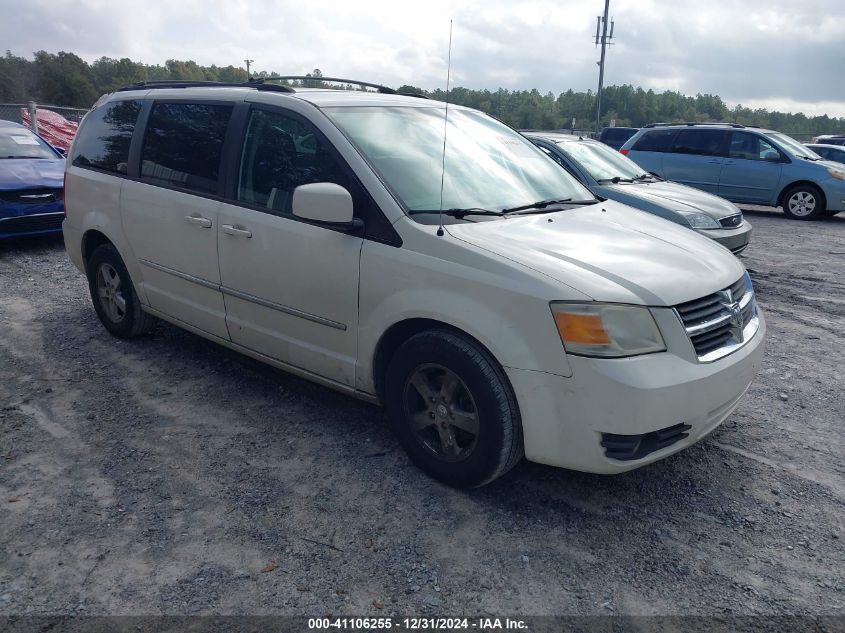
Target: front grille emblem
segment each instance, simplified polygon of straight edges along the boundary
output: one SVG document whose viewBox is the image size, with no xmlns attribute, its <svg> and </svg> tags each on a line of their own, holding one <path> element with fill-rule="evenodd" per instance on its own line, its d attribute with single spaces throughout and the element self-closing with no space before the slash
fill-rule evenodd
<svg viewBox="0 0 845 633">
<path fill-rule="evenodd" d="M 730 315 L 730 330 L 733 337 L 741 344 L 744 340 L 743 331 L 744 327 L 741 307 L 739 302 L 733 301 L 733 294 L 730 288 L 717 292 L 723 306 Z"/>
</svg>

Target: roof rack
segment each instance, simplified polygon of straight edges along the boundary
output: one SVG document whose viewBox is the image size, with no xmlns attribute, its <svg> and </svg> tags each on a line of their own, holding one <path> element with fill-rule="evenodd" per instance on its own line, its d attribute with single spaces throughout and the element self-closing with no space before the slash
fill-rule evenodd
<svg viewBox="0 0 845 633">
<path fill-rule="evenodd" d="M 718 122 L 676 122 L 672 123 L 662 122 L 657 123 L 653 123 L 642 126 L 645 128 L 649 128 L 673 126 L 728 126 L 734 128 L 740 128 L 755 127 L 757 126 L 744 125 L 736 123 Z"/>
<path fill-rule="evenodd" d="M 143 81 L 121 87 L 116 90 L 117 92 L 148 89 L 184 88 L 205 87 L 211 88 L 230 87 L 243 87 L 269 91 L 290 93 L 295 92 L 293 88 L 287 86 L 275 84 L 265 84 L 253 81 L 237 83 L 206 81 L 176 80 L 155 80 L 151 81 Z"/>
<path fill-rule="evenodd" d="M 306 76 L 275 76 L 271 76 L 251 79 L 250 83 L 264 85 L 264 81 L 277 81 L 282 80 L 289 81 L 294 80 L 319 82 L 324 81 L 349 84 L 372 88 L 375 88 L 379 93 L 386 94 L 397 94 L 397 90 L 378 84 L 367 82 L 341 78 Z"/>
</svg>

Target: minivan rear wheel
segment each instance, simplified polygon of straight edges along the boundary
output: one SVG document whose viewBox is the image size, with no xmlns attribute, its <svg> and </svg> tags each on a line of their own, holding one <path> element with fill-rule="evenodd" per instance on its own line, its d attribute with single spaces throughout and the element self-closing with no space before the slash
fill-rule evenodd
<svg viewBox="0 0 845 633">
<path fill-rule="evenodd" d="M 385 381 L 384 400 L 391 423 L 401 443 L 414 463 L 429 475 L 455 487 L 476 487 L 487 483 L 509 471 L 523 456 L 523 447 L 521 422 L 515 396 L 502 370 L 489 353 L 473 341 L 457 333 L 446 330 L 431 330 L 413 336 L 396 351 L 389 365 Z"/>
<path fill-rule="evenodd" d="M 825 215 L 825 200 L 823 195 L 817 187 L 807 184 L 800 184 L 792 187 L 784 194 L 782 206 L 784 213 L 789 217 L 793 219 L 806 220 L 812 220 Z"/>
<path fill-rule="evenodd" d="M 148 332 L 154 321 L 152 316 L 143 311 L 127 269 L 116 249 L 111 244 L 104 244 L 94 250 L 87 262 L 87 272 L 90 293 L 95 310 L 104 327 L 113 335 L 122 338 L 132 338 Z"/>
</svg>

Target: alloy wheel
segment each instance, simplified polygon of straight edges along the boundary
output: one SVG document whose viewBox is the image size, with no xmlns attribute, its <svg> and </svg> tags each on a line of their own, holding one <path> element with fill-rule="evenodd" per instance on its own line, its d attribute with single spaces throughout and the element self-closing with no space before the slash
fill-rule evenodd
<svg viewBox="0 0 845 633">
<path fill-rule="evenodd" d="M 796 216 L 803 217 L 812 214 L 816 207 L 816 199 L 814 195 L 807 191 L 797 191 L 788 199 L 788 206 L 791 213 Z"/>
<path fill-rule="evenodd" d="M 477 444 L 479 429 L 479 414 L 472 395 L 466 385 L 456 373 L 440 365 L 434 364 L 423 364 L 414 370 L 406 382 L 403 396 L 406 419 L 417 441 L 429 452 L 442 461 L 455 462 L 468 458 Z"/>
<path fill-rule="evenodd" d="M 126 301 L 123 295 L 121 287 L 121 280 L 115 268 L 111 264 L 103 262 L 98 266 L 96 277 L 96 285 L 97 293 L 101 307 L 110 320 L 114 323 L 120 323 L 126 315 Z"/>
</svg>

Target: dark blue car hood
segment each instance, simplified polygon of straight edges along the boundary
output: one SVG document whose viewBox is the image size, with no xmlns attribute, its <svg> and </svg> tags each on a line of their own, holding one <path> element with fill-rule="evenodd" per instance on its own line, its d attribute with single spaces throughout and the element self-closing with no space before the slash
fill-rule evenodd
<svg viewBox="0 0 845 633">
<path fill-rule="evenodd" d="M 61 188 L 63 184 L 63 176 L 65 165 L 65 159 L 0 159 L 0 190 L 14 190 L 45 187 L 52 188 Z"/>
</svg>

